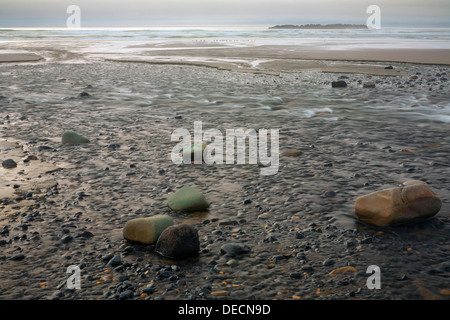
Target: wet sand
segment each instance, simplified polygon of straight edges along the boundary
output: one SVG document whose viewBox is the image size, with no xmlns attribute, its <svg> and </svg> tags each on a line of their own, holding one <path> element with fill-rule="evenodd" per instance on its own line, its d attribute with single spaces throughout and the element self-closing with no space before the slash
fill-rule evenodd
<svg viewBox="0 0 450 320">
<path fill-rule="evenodd" d="M 39 61 L 43 59 L 43 57 L 33 53 L 1 53 L 0 56 L 0 63 L 4 63 L 25 62 L 34 62 Z"/>
<path fill-rule="evenodd" d="M 391 60 L 378 60 L 374 63 L 339 61 L 339 73 L 322 72 L 333 65 L 312 61 L 317 66 L 288 70 L 291 60 L 300 58 L 288 56 L 247 68 L 250 72 L 233 72 L 234 68 L 207 68 L 182 64 L 166 65 L 127 62 L 43 63 L 0 66 L 0 72 L 7 76 L 0 86 L 2 157 L 13 157 L 18 165 L 0 180 L 3 190 L 0 208 L 0 299 L 119 299 L 154 300 L 222 299 L 289 300 L 326 299 L 409 300 L 420 299 L 449 300 L 449 180 L 447 176 L 450 140 L 448 123 L 397 110 L 390 113 L 370 106 L 405 103 L 407 97 L 416 97 L 407 108 L 438 108 L 448 100 L 448 81 L 443 80 L 450 70 L 447 66 L 397 63 L 392 70 L 385 68 Z M 275 176 L 261 176 L 258 165 L 174 165 L 169 158 L 173 145 L 169 135 L 177 128 L 185 128 L 192 132 L 194 120 L 209 128 L 280 128 L 280 169 Z M 360 223 L 354 215 L 354 201 L 358 196 L 387 187 L 396 186 L 408 179 L 425 180 L 443 201 L 442 210 L 432 219 L 395 227 L 373 227 Z M 182 260 L 165 259 L 154 252 L 154 246 L 129 243 L 122 238 L 122 227 L 129 219 L 167 213 L 178 223 L 192 224 L 199 232 L 201 250 L 198 256 Z M 212 204 L 207 212 L 173 213 L 166 205 L 167 197 L 184 185 L 192 185 L 202 191 Z M 76 146 L 62 145 L 60 138 L 64 130 L 73 130 L 89 138 L 92 143 Z M 233 257 L 221 254 L 220 247 L 227 243 L 245 243 L 251 250 L 247 255 Z M 72 264 L 81 268 L 81 289 L 67 289 L 67 268 Z M 370 264 L 381 268 L 381 290 L 370 290 L 366 284 Z M 279 54 L 276 49 L 269 56 L 253 52 L 238 58 L 272 59 Z M 331 82 L 341 78 L 348 82 L 348 88 L 332 89 Z M 371 80 L 377 84 L 374 90 L 362 89 L 362 82 Z M 312 116 L 302 116 L 301 110 L 309 106 L 315 108 Z M 47 185 L 31 185 L 39 180 L 58 182 Z M 121 258 L 118 264 L 107 264 L 117 254 Z M 332 271 L 346 266 L 354 267 L 342 273 Z M 35 155 L 38 160 L 22 162 L 28 155 Z M 377 69 L 380 73 L 362 71 L 365 67 Z M 234 49 L 228 49 L 226 57 L 234 57 Z M 208 57 L 219 58 L 219 53 L 208 52 Z M 110 143 L 120 143 L 120 148 L 109 148 Z M 285 150 L 296 150 L 295 156 Z M 190 55 L 186 50 L 178 55 Z M 170 55 L 159 51 L 155 55 Z"/>
</svg>

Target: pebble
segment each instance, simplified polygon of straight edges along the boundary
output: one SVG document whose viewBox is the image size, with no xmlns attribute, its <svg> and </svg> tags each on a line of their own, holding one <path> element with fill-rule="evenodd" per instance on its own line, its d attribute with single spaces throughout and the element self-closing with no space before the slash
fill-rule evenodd
<svg viewBox="0 0 450 320">
<path fill-rule="evenodd" d="M 86 92 L 82 92 L 78 94 L 77 97 L 78 98 L 86 98 L 92 96 L 88 93 Z"/>
<path fill-rule="evenodd" d="M 337 195 L 335 191 L 329 190 L 330 191 L 326 191 L 324 194 L 325 197 L 335 197 Z"/>
<path fill-rule="evenodd" d="M 15 168 L 17 167 L 17 163 L 12 159 L 7 159 L 3 161 L 2 164 L 3 167 L 8 169 Z"/>
<path fill-rule="evenodd" d="M 120 292 L 119 299 L 122 300 L 129 299 L 133 298 L 134 295 L 132 290 L 126 290 L 121 293 Z"/>
<path fill-rule="evenodd" d="M 49 146 L 43 145 L 41 147 L 40 145 L 37 149 L 38 152 L 40 152 L 44 150 L 48 150 L 53 149 Z"/>
<path fill-rule="evenodd" d="M 177 225 L 166 227 L 159 237 L 156 244 L 155 251 L 163 256 L 172 258 L 189 256 L 197 254 L 200 250 L 200 243 L 199 239 L 198 232 L 193 226 L 186 224 L 181 224 Z"/>
<path fill-rule="evenodd" d="M 221 254 L 227 254 L 233 257 L 238 257 L 243 254 L 250 252 L 250 248 L 246 245 L 242 243 L 229 243 L 222 245 L 220 249 Z"/>
<path fill-rule="evenodd" d="M 290 273 L 289 277 L 293 279 L 299 279 L 303 278 L 303 274 L 300 272 L 294 272 Z"/>
<path fill-rule="evenodd" d="M 121 261 L 121 257 L 118 253 L 117 255 L 115 255 L 108 261 L 107 265 L 112 266 L 110 267 L 115 267 L 120 265 L 123 262 Z"/>
<path fill-rule="evenodd" d="M 167 204 L 169 208 L 176 212 L 185 211 L 194 211 L 207 209 L 210 206 L 204 195 L 198 190 L 190 186 L 184 186 L 170 196 L 168 200 L 167 199 Z"/>
<path fill-rule="evenodd" d="M 345 81 L 341 80 L 337 81 L 333 81 L 332 84 L 332 88 L 340 88 L 347 87 L 347 83 Z"/>
<path fill-rule="evenodd" d="M 226 296 L 228 295 L 228 291 L 224 290 L 220 290 L 216 291 L 212 291 L 210 294 L 213 296 L 219 297 L 222 296 Z"/>
<path fill-rule="evenodd" d="M 61 139 L 62 144 L 69 144 L 73 145 L 78 144 L 83 144 L 91 142 L 86 138 L 72 131 L 65 131 L 62 136 Z"/>
<path fill-rule="evenodd" d="M 120 144 L 118 143 L 111 143 L 108 145 L 108 149 L 114 150 L 120 148 Z"/>
<path fill-rule="evenodd" d="M 20 254 L 17 254 L 9 258 L 9 260 L 16 261 L 23 260 L 25 257 L 26 256 L 22 253 L 18 253 Z"/>
<path fill-rule="evenodd" d="M 73 240 L 73 237 L 71 235 L 67 235 L 61 238 L 61 242 L 66 244 L 67 243 L 68 243 Z"/>
<path fill-rule="evenodd" d="M 334 259 L 330 258 L 328 258 L 324 260 L 322 264 L 324 266 L 330 266 L 334 264 L 335 263 Z"/>
</svg>

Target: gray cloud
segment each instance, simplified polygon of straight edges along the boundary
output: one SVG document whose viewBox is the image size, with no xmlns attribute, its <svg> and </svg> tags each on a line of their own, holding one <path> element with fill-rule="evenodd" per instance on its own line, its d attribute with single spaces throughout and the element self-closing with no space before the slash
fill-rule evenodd
<svg viewBox="0 0 450 320">
<path fill-rule="evenodd" d="M 126 1 L 110 0 L 89 1 L 85 0 L 23 0 L 19 1 L 0 0 L 0 27 L 64 27 L 67 17 L 66 8 L 73 3 L 80 6 L 82 14 L 82 26 L 90 27 L 115 26 L 120 27 L 131 26 L 141 26 L 197 24 L 201 25 L 210 24 L 268 24 L 293 23 L 297 24 L 308 23 L 365 23 L 367 16 L 365 9 L 371 4 L 377 4 L 382 10 L 382 24 L 396 26 L 449 26 L 450 2 L 446 0 L 430 0 L 426 1 L 414 0 L 344 0 L 340 1 L 330 0 L 175 0 L 130 0 Z"/>
</svg>

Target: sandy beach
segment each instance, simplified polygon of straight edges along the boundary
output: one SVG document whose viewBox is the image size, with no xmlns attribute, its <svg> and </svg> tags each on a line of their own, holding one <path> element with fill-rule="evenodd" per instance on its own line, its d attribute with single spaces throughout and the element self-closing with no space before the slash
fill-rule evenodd
<svg viewBox="0 0 450 320">
<path fill-rule="evenodd" d="M 28 54 L 13 54 L 21 45 L 11 42 L 8 53 L 0 54 L 0 133 L 1 161 L 11 157 L 18 165 L 14 169 L 0 168 L 0 299 L 123 300 L 214 300 L 218 299 L 281 300 L 449 300 L 450 294 L 449 276 L 450 200 L 448 169 L 450 150 L 450 118 L 447 112 L 450 88 L 450 51 L 446 49 L 395 49 L 327 50 L 314 47 L 205 43 L 185 41 L 121 46 L 117 51 L 97 51 L 91 42 L 69 48 L 63 43 L 31 43 Z M 202 121 L 204 129 L 215 128 L 225 133 L 228 128 L 280 129 L 280 166 L 276 175 L 262 177 L 259 165 L 175 165 L 169 156 L 174 145 L 170 134 L 179 127 L 193 131 L 194 121 Z M 360 222 L 353 211 L 356 197 L 396 185 L 411 179 L 425 181 L 442 199 L 442 207 L 436 217 L 399 226 L 374 227 Z M 157 254 L 153 245 L 133 244 L 123 238 L 122 229 L 129 219 L 166 213 L 177 223 L 191 224 L 199 231 L 200 254 L 184 259 L 168 259 Z M 167 198 L 186 184 L 200 189 L 211 204 L 207 211 L 177 214 L 167 207 Z M 81 267 L 81 289 L 68 289 L 66 270 L 71 264 Z M 88 138 L 90 143 L 74 146 L 61 144 L 61 135 L 70 129 Z M 379 265 L 382 277 L 381 290 L 367 288 L 368 266 Z M 221 247 L 229 243 L 245 244 L 251 250 L 243 255 L 222 254 Z M 346 88 L 332 88 L 332 81 L 346 81 Z M 364 88 L 369 81 L 374 87 Z"/>
</svg>

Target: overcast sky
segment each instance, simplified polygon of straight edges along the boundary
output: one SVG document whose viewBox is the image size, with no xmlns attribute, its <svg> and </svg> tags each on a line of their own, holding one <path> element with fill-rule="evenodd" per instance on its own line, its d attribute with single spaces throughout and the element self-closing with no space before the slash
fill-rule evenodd
<svg viewBox="0 0 450 320">
<path fill-rule="evenodd" d="M 379 6 L 381 10 L 381 26 L 410 27 L 450 27 L 450 0 L 288 0 L 104 0 L 0 0 L 0 27 L 66 27 L 66 21 L 70 14 L 66 13 L 67 6 L 74 4 L 79 6 L 81 10 L 81 27 L 131 27 L 185 25 L 270 25 L 279 24 L 342 23 L 365 24 L 368 16 L 365 9 L 370 5 L 374 4 Z"/>
</svg>

